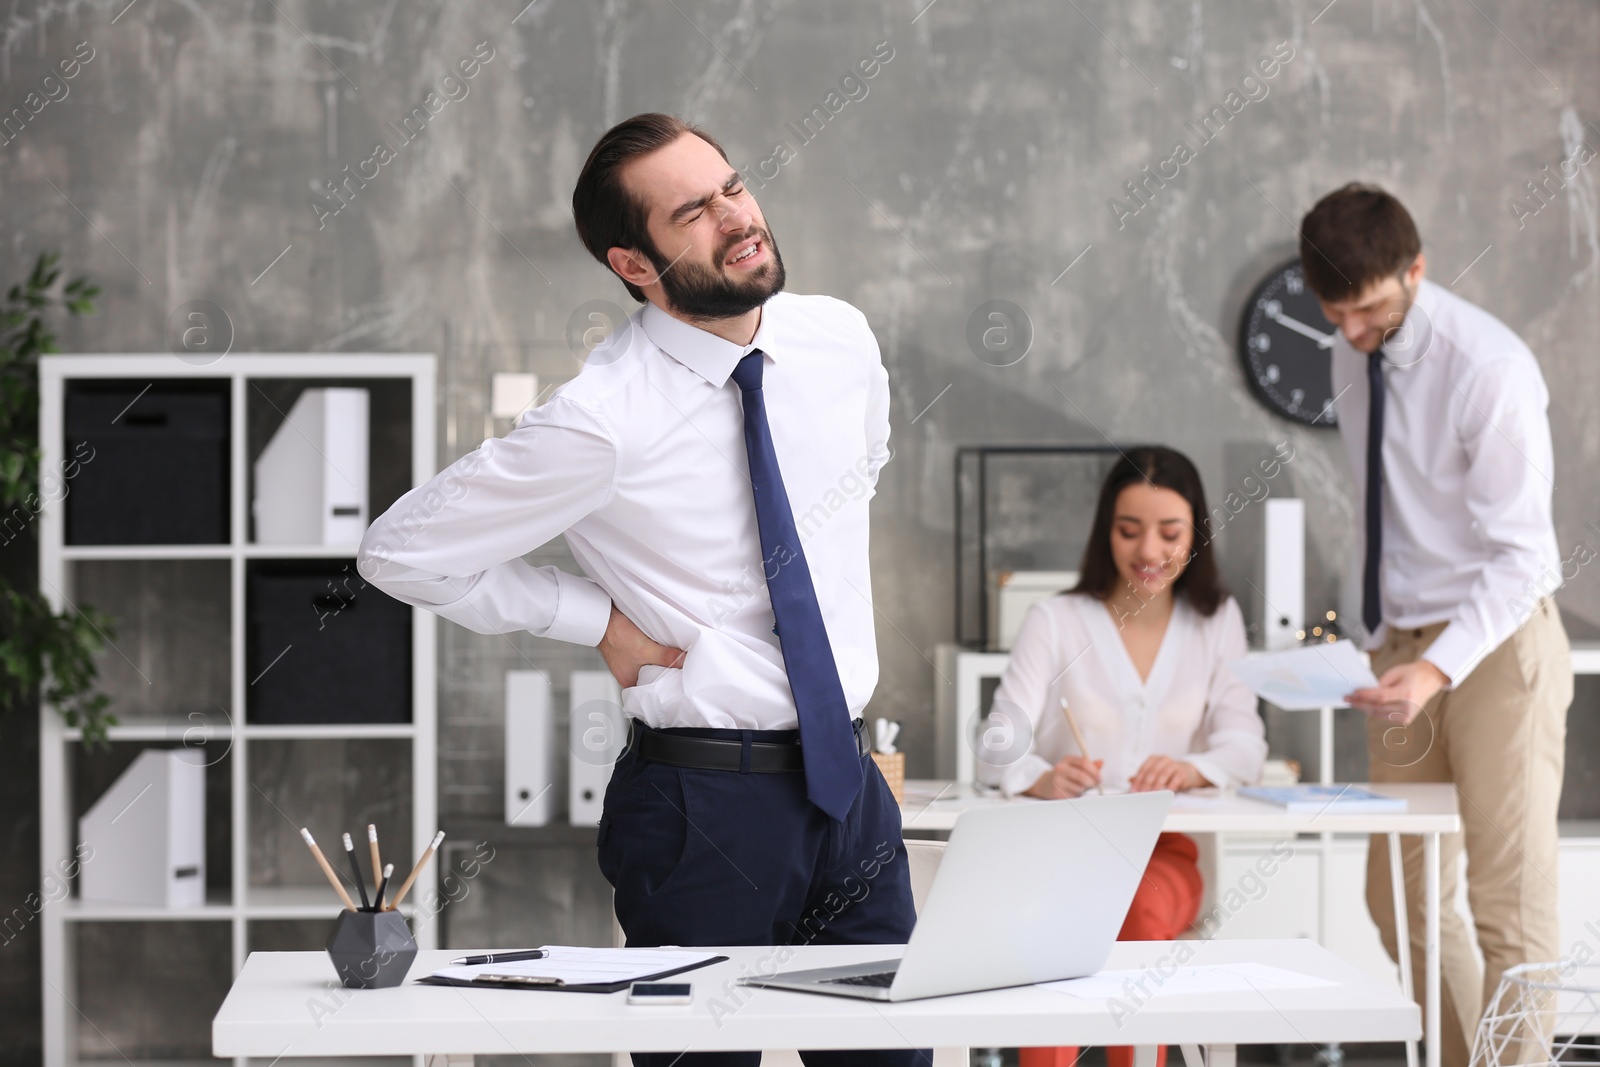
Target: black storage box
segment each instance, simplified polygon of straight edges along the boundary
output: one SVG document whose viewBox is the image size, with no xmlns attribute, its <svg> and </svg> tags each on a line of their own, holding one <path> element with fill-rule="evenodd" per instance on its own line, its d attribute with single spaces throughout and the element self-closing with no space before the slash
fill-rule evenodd
<svg viewBox="0 0 1600 1067">
<path fill-rule="evenodd" d="M 247 573 L 246 608 L 247 720 L 254 724 L 409 723 L 412 719 L 412 609 L 361 580 L 353 560 L 253 561 Z"/>
<path fill-rule="evenodd" d="M 65 540 L 68 545 L 225 544 L 229 542 L 229 382 L 225 380 L 68 380 L 64 400 L 65 458 L 79 461 L 78 471 L 68 484 L 65 513 Z"/>
</svg>

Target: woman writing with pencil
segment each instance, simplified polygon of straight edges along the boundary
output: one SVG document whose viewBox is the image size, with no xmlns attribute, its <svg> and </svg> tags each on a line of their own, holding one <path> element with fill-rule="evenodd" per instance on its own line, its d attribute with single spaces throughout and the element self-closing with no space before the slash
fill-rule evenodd
<svg viewBox="0 0 1600 1067">
<path fill-rule="evenodd" d="M 1076 588 L 1034 604 L 1024 619 L 990 712 L 991 727 L 980 751 L 979 779 L 1008 793 L 1051 799 L 1075 798 L 1088 791 L 1121 792 L 1240 785 L 1257 781 L 1268 749 L 1254 696 L 1226 665 L 1246 652 L 1246 635 L 1239 607 L 1220 587 L 1212 547 L 1196 526 L 1208 513 L 1198 472 L 1186 456 L 1167 447 L 1132 448 L 1113 466 L 1102 487 Z M 1160 837 L 1118 938 L 1122 940 L 1173 940 L 1196 918 L 1203 889 L 1195 843 L 1185 835 L 1165 833 Z M 1077 1059 L 1076 1048 L 1021 1049 L 1020 1067 L 1067 1067 Z M 1110 1067 L 1132 1067 L 1132 1048 L 1108 1048 Z M 1008 751 L 994 744 L 995 737 L 1013 739 Z"/>
</svg>

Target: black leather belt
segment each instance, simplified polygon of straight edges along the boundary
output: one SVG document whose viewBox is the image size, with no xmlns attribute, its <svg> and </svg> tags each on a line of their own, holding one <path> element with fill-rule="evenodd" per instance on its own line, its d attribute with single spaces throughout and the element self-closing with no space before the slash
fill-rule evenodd
<svg viewBox="0 0 1600 1067">
<path fill-rule="evenodd" d="M 640 757 L 651 761 L 688 768 L 765 773 L 791 773 L 804 771 L 802 747 L 798 740 L 785 742 L 742 740 L 737 730 L 727 730 L 725 737 L 690 736 L 673 731 L 648 728 L 631 721 L 631 745 L 637 745 Z M 858 754 L 864 756 L 869 750 L 863 719 L 852 721 Z"/>
</svg>

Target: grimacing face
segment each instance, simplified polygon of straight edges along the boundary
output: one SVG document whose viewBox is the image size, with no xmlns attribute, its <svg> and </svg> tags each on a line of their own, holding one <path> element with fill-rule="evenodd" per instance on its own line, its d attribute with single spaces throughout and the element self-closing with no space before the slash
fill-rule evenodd
<svg viewBox="0 0 1600 1067">
<path fill-rule="evenodd" d="M 1187 500 L 1177 491 L 1137 481 L 1119 491 L 1114 507 L 1110 535 L 1112 557 L 1124 589 L 1132 589 L 1141 599 L 1148 600 L 1160 593 L 1179 578 L 1187 565 L 1194 536 L 1193 511 Z"/>
<path fill-rule="evenodd" d="M 647 231 L 652 247 L 637 250 L 649 263 L 648 278 L 630 280 L 643 289 L 658 281 L 667 306 L 690 319 L 719 319 L 737 317 L 761 306 L 784 286 L 786 271 L 760 208 L 740 177 L 711 145 L 698 136 L 687 132 L 665 147 L 630 162 L 623 170 L 624 185 L 647 205 Z M 612 256 L 631 255 L 630 250 L 612 249 Z"/>
</svg>

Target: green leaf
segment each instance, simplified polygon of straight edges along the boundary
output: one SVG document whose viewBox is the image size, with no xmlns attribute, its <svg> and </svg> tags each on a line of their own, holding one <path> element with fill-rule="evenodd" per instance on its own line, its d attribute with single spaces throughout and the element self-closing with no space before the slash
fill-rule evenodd
<svg viewBox="0 0 1600 1067">
<path fill-rule="evenodd" d="M 98 690 L 95 658 L 114 636 L 113 619 L 88 605 L 58 615 L 37 589 L 18 590 L 0 576 L 0 685 L 12 693 L 25 694 L 36 688 L 69 726 L 81 727 L 86 748 L 109 746 L 107 728 L 118 721 L 108 710 L 111 698 Z M 59 350 L 47 316 L 57 307 L 73 316 L 92 313 L 100 289 L 83 277 L 72 278 L 56 289 L 63 276 L 57 252 L 41 252 L 26 278 L 6 291 L 5 306 L 0 307 L 0 504 L 7 514 L 39 490 L 38 393 L 38 356 Z"/>
</svg>

